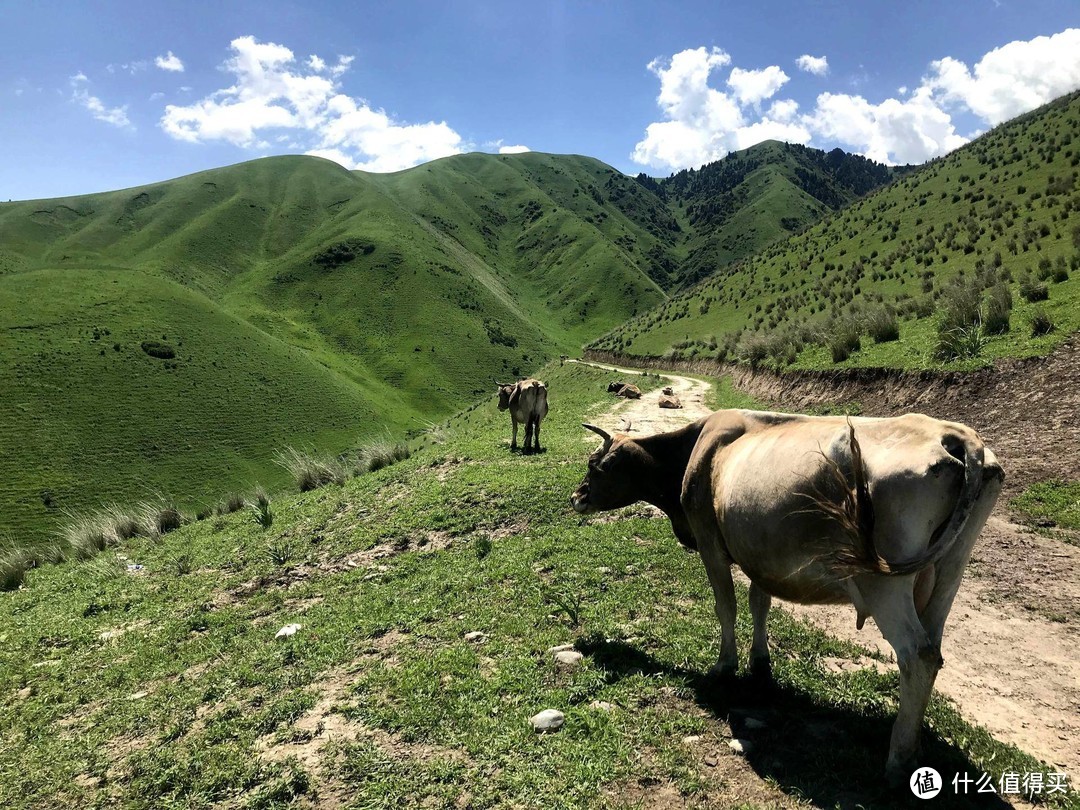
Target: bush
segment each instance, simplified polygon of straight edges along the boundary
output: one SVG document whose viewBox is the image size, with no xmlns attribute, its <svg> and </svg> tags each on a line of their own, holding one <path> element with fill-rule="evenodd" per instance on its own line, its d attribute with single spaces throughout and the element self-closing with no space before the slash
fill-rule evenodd
<svg viewBox="0 0 1080 810">
<path fill-rule="evenodd" d="M 176 351 L 171 345 L 158 341 L 142 341 L 141 346 L 143 352 L 150 356 L 160 359 L 174 359 L 176 356 Z"/>
<path fill-rule="evenodd" d="M 24 581 L 26 571 L 31 567 L 29 556 L 24 550 L 13 548 L 0 553 L 0 591 L 8 591 L 17 589 Z"/>
<path fill-rule="evenodd" d="M 827 326 L 828 339 L 826 343 L 834 363 L 841 362 L 849 358 L 851 354 L 861 349 L 861 340 L 857 326 L 853 321 L 839 320 L 833 320 Z"/>
<path fill-rule="evenodd" d="M 739 361 L 747 364 L 753 369 L 757 369 L 768 356 L 769 352 L 769 341 L 765 335 L 758 333 L 750 333 L 744 335 L 740 340 L 736 348 L 736 356 Z"/>
<path fill-rule="evenodd" d="M 1045 283 L 1034 280 L 1030 275 L 1026 274 L 1020 278 L 1019 292 L 1022 297 L 1029 302 L 1037 302 L 1049 299 L 1049 286 Z"/>
<path fill-rule="evenodd" d="M 115 536 L 109 529 L 101 516 L 79 515 L 69 515 L 69 523 L 60 531 L 63 544 L 74 558 L 81 560 L 90 559 L 116 542 Z"/>
<path fill-rule="evenodd" d="M 1003 283 L 998 283 L 993 286 L 984 302 L 982 323 L 984 331 L 987 335 L 998 335 L 1007 333 L 1010 329 L 1010 318 L 1012 307 L 1012 296 L 1009 287 Z"/>
<path fill-rule="evenodd" d="M 408 446 L 403 442 L 395 443 L 386 440 L 374 442 L 366 446 L 359 452 L 357 468 L 357 472 L 374 472 L 408 458 L 411 454 Z"/>
<path fill-rule="evenodd" d="M 1034 337 L 1042 336 L 1054 331 L 1055 325 L 1051 317 L 1042 306 L 1036 308 L 1030 316 L 1031 336 Z"/>
<path fill-rule="evenodd" d="M 217 504 L 215 512 L 220 516 L 234 513 L 243 509 L 246 504 L 246 500 L 243 494 L 239 493 L 233 493 Z"/>
<path fill-rule="evenodd" d="M 143 523 L 145 534 L 151 537 L 156 537 L 167 534 L 178 529 L 187 522 L 186 517 L 174 505 L 166 503 L 150 503 L 144 505 L 143 510 L 144 519 Z"/>
</svg>

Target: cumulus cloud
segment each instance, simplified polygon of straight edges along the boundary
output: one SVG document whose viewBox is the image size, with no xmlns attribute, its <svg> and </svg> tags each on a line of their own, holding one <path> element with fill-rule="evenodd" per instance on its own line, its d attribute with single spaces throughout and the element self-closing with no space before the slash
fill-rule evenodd
<svg viewBox="0 0 1080 810">
<path fill-rule="evenodd" d="M 680 52 L 667 60 L 655 59 L 647 67 L 661 80 L 657 102 L 666 119 L 648 125 L 644 139 L 636 145 L 631 157 L 637 163 L 658 168 L 680 169 L 699 166 L 719 159 L 734 149 L 739 149 L 763 139 L 778 137 L 803 143 L 811 137 L 804 127 L 790 120 L 798 105 L 793 101 L 781 99 L 773 103 L 766 115 L 758 117 L 756 106 L 773 96 L 789 79 L 779 67 L 772 66 L 759 70 L 731 69 L 726 81 L 731 93 L 709 86 L 710 74 L 731 64 L 731 57 L 721 49 L 701 47 Z M 747 113 L 752 113 L 760 120 L 748 122 Z"/>
<path fill-rule="evenodd" d="M 728 79 L 727 84 L 732 88 L 739 103 L 756 105 L 762 101 L 771 97 L 790 79 L 778 66 L 771 66 L 761 70 L 744 70 L 737 67 L 733 68 Z"/>
<path fill-rule="evenodd" d="M 117 107 L 109 107 L 98 97 L 90 94 L 88 87 L 89 83 L 88 77 L 81 71 L 69 78 L 72 89 L 72 100 L 89 111 L 95 119 L 120 128 L 133 128 L 127 114 L 127 106 Z"/>
<path fill-rule="evenodd" d="M 444 122 L 402 123 L 364 100 L 342 94 L 337 79 L 348 69 L 354 57 L 341 55 L 333 66 L 314 54 L 298 65 L 291 49 L 276 43 L 261 43 L 249 35 L 231 41 L 232 56 L 223 64 L 223 70 L 233 75 L 234 83 L 190 105 L 167 105 L 160 124 L 164 131 L 175 138 L 193 143 L 220 140 L 245 148 L 265 148 L 274 130 L 288 129 L 307 153 L 332 159 L 348 168 L 382 172 L 399 170 L 428 160 L 462 152 L 463 144 L 460 135 Z"/>
<path fill-rule="evenodd" d="M 644 139 L 637 144 L 631 157 L 636 162 L 656 168 L 677 169 L 696 167 L 768 138 L 824 146 L 836 144 L 884 163 L 920 163 L 958 148 L 989 126 L 993 126 L 1080 87 L 1080 28 L 1026 41 L 1014 41 L 988 52 L 972 66 L 949 56 L 932 62 L 918 83 L 899 87 L 896 98 L 872 101 L 857 93 L 822 92 L 811 109 L 802 113 L 794 100 L 778 98 L 761 114 L 762 103 L 776 95 L 789 79 L 777 65 L 754 71 L 732 67 L 723 91 L 709 84 L 711 74 L 731 63 L 730 55 L 717 48 L 685 50 L 667 60 L 656 59 L 647 66 L 661 81 L 657 104 L 665 119 L 647 125 Z M 829 71 L 826 58 L 804 54 L 795 61 L 800 69 L 823 77 Z M 961 133 L 954 118 L 957 113 L 970 113 L 983 126 Z"/>
<path fill-rule="evenodd" d="M 1041 105 L 1080 86 L 1080 28 L 1072 28 L 1050 36 L 1040 36 L 1028 41 L 1014 41 L 986 53 L 971 70 L 961 61 L 948 57 L 933 62 L 923 84 L 933 90 L 936 99 L 946 104 L 958 104 L 968 109 L 988 124 L 995 125 Z"/>
<path fill-rule="evenodd" d="M 522 145 L 500 145 L 498 150 L 499 154 L 515 154 L 524 153 L 532 151 L 528 146 Z"/>
<path fill-rule="evenodd" d="M 184 65 L 181 59 L 170 50 L 165 56 L 158 55 L 154 61 L 155 66 L 163 70 L 171 72 L 184 72 Z"/>
<path fill-rule="evenodd" d="M 799 56 L 796 60 L 796 65 L 801 70 L 819 76 L 825 76 L 828 72 L 828 62 L 826 56 L 816 57 L 807 54 Z"/>
</svg>

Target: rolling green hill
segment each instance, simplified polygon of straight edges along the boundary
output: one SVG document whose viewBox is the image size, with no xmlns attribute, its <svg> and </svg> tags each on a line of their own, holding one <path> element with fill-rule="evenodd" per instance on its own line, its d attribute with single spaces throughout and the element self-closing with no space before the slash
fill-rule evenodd
<svg viewBox="0 0 1080 810">
<path fill-rule="evenodd" d="M 1080 182 L 1080 146 L 1072 140 L 1080 128 L 1080 94 L 1074 93 L 999 127 L 952 154 L 928 164 L 800 233 L 713 275 L 594 342 L 589 348 L 627 355 L 735 359 L 778 366 L 829 367 L 840 365 L 919 367 L 948 361 L 961 367 L 986 363 L 991 357 L 1042 354 L 1080 325 Z"/>
<path fill-rule="evenodd" d="M 387 176 L 350 172 L 329 161 L 308 157 L 269 158 L 136 189 L 72 198 L 0 205 L 0 530 L 25 538 L 39 536 L 70 510 L 161 493 L 176 495 L 184 506 L 260 481 L 272 486 L 285 476 L 272 459 L 287 443 L 337 452 L 364 438 L 421 429 L 489 389 L 492 378 L 522 374 L 663 300 L 664 264 L 650 259 L 664 250 L 656 235 L 674 224 L 659 200 L 631 179 L 592 159 L 530 154 L 518 156 L 464 155 Z"/>
</svg>

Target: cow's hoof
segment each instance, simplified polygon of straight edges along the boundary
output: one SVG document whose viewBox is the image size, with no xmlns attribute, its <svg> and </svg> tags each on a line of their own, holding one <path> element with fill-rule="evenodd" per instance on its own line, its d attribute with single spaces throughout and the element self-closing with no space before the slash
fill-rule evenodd
<svg viewBox="0 0 1080 810">
<path fill-rule="evenodd" d="M 708 672 L 708 678 L 712 681 L 721 685 L 729 685 L 735 681 L 737 670 L 737 665 L 727 664 L 718 664 L 712 666 Z"/>
<path fill-rule="evenodd" d="M 751 679 L 756 685 L 763 686 L 767 686 L 773 684 L 773 675 L 769 658 L 751 659 L 749 666 L 749 674 Z"/>
<path fill-rule="evenodd" d="M 896 790 L 901 790 L 909 786 L 914 773 L 918 767 L 917 759 L 913 757 L 903 759 L 898 761 L 890 760 L 886 767 L 886 781 L 890 788 Z"/>
</svg>

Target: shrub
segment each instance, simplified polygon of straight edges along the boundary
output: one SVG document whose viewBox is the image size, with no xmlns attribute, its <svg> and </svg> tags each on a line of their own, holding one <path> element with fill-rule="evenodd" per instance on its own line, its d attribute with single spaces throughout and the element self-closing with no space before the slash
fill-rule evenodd
<svg viewBox="0 0 1080 810">
<path fill-rule="evenodd" d="M 769 342 L 766 336 L 756 332 L 743 335 L 736 348 L 736 356 L 739 361 L 748 364 L 752 369 L 756 369 L 767 358 L 769 351 Z"/>
<path fill-rule="evenodd" d="M 175 348 L 168 344 L 158 341 L 142 341 L 141 346 L 143 352 L 152 357 L 160 359 L 174 359 L 176 356 Z"/>
<path fill-rule="evenodd" d="M 851 354 L 861 349 L 861 341 L 857 325 L 852 320 L 833 320 L 826 326 L 828 337 L 826 344 L 829 350 L 834 363 L 839 363 L 849 358 Z"/>
<path fill-rule="evenodd" d="M 1045 335 L 1055 330 L 1055 325 L 1051 317 L 1041 305 L 1033 311 L 1030 317 L 1031 335 L 1034 337 Z"/>
<path fill-rule="evenodd" d="M 144 504 L 143 509 L 143 524 L 144 532 L 147 536 L 156 537 L 167 534 L 178 529 L 187 522 L 186 517 L 174 505 L 164 502 Z"/>
<path fill-rule="evenodd" d="M 11 548 L 0 553 L 0 591 L 15 590 L 23 583 L 26 571 L 31 567 L 29 556 L 23 549 Z"/>
<path fill-rule="evenodd" d="M 1003 283 L 998 283 L 992 287 L 984 303 L 982 320 L 984 332 L 988 335 L 998 335 L 1007 333 L 1010 329 L 1010 316 L 1012 308 L 1012 296 L 1009 287 Z"/>
<path fill-rule="evenodd" d="M 1026 300 L 1032 303 L 1049 299 L 1049 288 L 1046 283 L 1033 280 L 1030 275 L 1026 274 L 1020 278 L 1019 290 L 1022 297 Z"/>
</svg>

